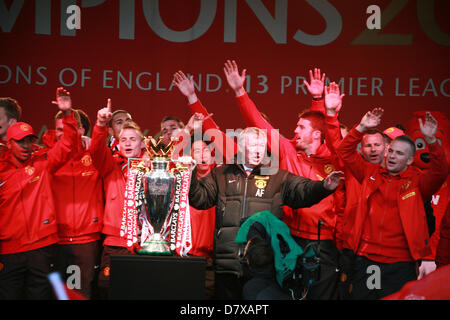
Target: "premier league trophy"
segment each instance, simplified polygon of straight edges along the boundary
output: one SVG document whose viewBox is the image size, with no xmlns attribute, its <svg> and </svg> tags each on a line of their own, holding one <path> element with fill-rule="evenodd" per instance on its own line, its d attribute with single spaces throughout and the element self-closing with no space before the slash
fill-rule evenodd
<svg viewBox="0 0 450 320">
<path fill-rule="evenodd" d="M 167 146 L 163 145 L 160 139 L 157 144 L 150 136 L 150 157 L 151 167 L 149 171 L 148 168 L 142 178 L 141 199 L 143 190 L 143 206 L 141 206 L 142 215 L 140 219 L 142 226 L 142 232 L 146 234 L 141 238 L 141 247 L 137 252 L 138 254 L 159 255 L 171 255 L 169 244 L 166 238 L 165 232 L 169 224 L 171 216 L 170 215 L 173 205 L 175 181 L 175 176 L 169 171 L 169 167 L 171 160 L 171 154 L 173 146 L 173 141 Z"/>
</svg>

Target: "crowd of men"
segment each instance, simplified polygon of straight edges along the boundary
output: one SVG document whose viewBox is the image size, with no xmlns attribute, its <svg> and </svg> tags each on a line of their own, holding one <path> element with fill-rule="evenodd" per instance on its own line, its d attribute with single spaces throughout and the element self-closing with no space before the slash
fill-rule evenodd
<svg viewBox="0 0 450 320">
<path fill-rule="evenodd" d="M 226 135 L 215 122 L 196 94 L 193 77 L 187 77 L 181 70 L 174 74 L 174 83 L 185 98 L 193 116 L 185 124 L 179 118 L 169 115 L 161 120 L 161 142 L 167 145 L 175 138 L 191 139 L 188 150 L 194 162 L 189 194 L 192 246 L 189 255 L 206 257 L 205 299 L 257 299 L 259 292 L 265 292 L 264 299 L 291 299 L 291 295 L 275 278 L 275 258 L 266 238 L 250 238 L 247 245 L 235 242 L 236 236 L 243 222 L 256 213 L 268 211 L 287 226 L 293 241 L 302 248 L 318 245 L 320 227 L 320 276 L 308 289 L 306 299 L 318 300 L 381 299 L 397 292 L 408 282 L 449 264 L 450 248 L 448 199 L 443 217 L 434 217 L 429 201 L 448 182 L 448 163 L 444 144 L 436 136 L 439 123 L 430 111 L 418 120 L 418 127 L 429 149 L 429 166 L 425 169 L 414 166 L 416 143 L 400 128 L 380 129 L 384 109 L 375 108 L 361 115 L 361 121 L 349 129 L 338 121 L 344 98 L 335 82 L 325 85 L 325 75 L 318 69 L 310 70 L 310 81 L 305 83 L 313 103 L 298 115 L 293 139 L 281 135 L 258 109 L 245 90 L 246 70 L 240 72 L 235 61 L 225 61 L 224 74 L 247 127 L 234 138 Z M 111 100 L 98 113 L 94 126 L 83 110 L 73 108 L 70 92 L 58 87 L 56 94 L 55 129 L 44 133 L 40 145 L 35 144 L 37 137 L 30 125 L 21 121 L 21 109 L 18 100 L 0 97 L 0 299 L 55 299 L 47 275 L 56 270 L 66 278 L 68 267 L 76 265 L 80 270 L 81 280 L 76 292 L 88 299 L 108 299 L 112 255 L 135 255 L 120 232 L 130 158 L 149 158 L 148 141 L 128 110 L 113 110 Z M 367 286 L 373 267 L 380 271 L 381 286 Z M 262 278 L 249 289 L 249 279 Z M 199 130 L 203 133 L 197 140 L 194 133 Z M 184 147 L 173 154 L 187 153 Z M 430 235 L 437 237 L 438 241 L 431 243 Z M 440 228 L 432 228 L 434 218 Z M 264 265 L 264 273 L 254 266 Z"/>
</svg>

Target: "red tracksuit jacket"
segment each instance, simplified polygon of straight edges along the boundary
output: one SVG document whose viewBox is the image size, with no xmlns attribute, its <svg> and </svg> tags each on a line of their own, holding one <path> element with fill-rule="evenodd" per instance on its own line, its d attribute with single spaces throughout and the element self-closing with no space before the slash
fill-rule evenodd
<svg viewBox="0 0 450 320">
<path fill-rule="evenodd" d="M 364 255 L 375 261 L 387 263 L 422 259 L 431 252 L 426 219 L 423 204 L 423 199 L 429 199 L 441 186 L 448 174 L 448 169 L 443 149 L 437 143 L 430 145 L 431 157 L 431 164 L 430 169 L 423 172 L 412 166 L 400 174 L 393 176 L 380 166 L 368 163 L 355 153 L 355 149 L 364 134 L 353 128 L 344 139 L 340 145 L 338 151 L 347 168 L 362 185 L 361 194 L 353 195 L 348 193 L 348 197 L 356 196 L 361 198 L 354 221 L 353 231 L 348 239 L 351 246 L 357 254 Z"/>
<path fill-rule="evenodd" d="M 78 147 L 72 152 L 69 160 L 58 170 L 53 174 L 51 182 L 55 201 L 55 206 L 57 217 L 59 235 L 61 244 L 79 244 L 99 240 L 103 222 L 104 201 L 103 196 L 103 183 L 101 178 L 93 163 L 90 151 L 83 151 L 80 139 L 78 135 Z"/>
<path fill-rule="evenodd" d="M 332 194 L 310 208 L 303 208 L 294 210 L 288 207 L 284 207 L 284 215 L 283 220 L 289 227 L 293 235 L 300 237 L 314 240 L 317 239 L 318 221 L 320 219 L 326 223 L 322 228 L 320 238 L 324 240 L 334 239 L 335 235 L 336 214 L 335 209 L 335 194 Z M 321 145 L 315 155 L 308 156 L 303 152 L 296 151 L 295 142 L 280 135 L 279 140 L 279 150 L 280 168 L 290 172 L 316 181 L 324 179 L 328 174 L 334 171 L 335 165 L 330 152 L 325 144 Z M 247 126 L 255 126 L 267 130 L 268 136 L 274 128 L 261 115 L 259 111 L 247 94 L 236 97 L 240 110 Z M 270 141 L 268 137 L 268 143 L 269 149 L 271 148 Z M 313 109 L 319 109 L 316 105 Z M 274 153 L 275 149 L 270 151 Z"/>
<path fill-rule="evenodd" d="M 94 167 L 97 169 L 104 182 L 105 208 L 104 212 L 102 233 L 106 235 L 104 245 L 126 247 L 126 242 L 124 238 L 120 237 L 120 229 L 122 218 L 126 179 L 126 173 L 128 166 L 127 158 L 121 158 L 119 153 L 113 156 L 106 143 L 108 134 L 108 127 L 95 125 L 93 129 L 90 150 Z"/>
<path fill-rule="evenodd" d="M 53 196 L 50 183 L 50 175 L 66 162 L 72 147 L 76 143 L 77 127 L 74 116 L 63 116 L 64 130 L 64 137 L 56 144 L 54 148 L 46 152 L 33 153 L 29 160 L 21 164 L 17 164 L 12 160 L 10 155 L 6 158 L 0 160 L 0 254 L 8 254 L 22 252 L 37 249 L 55 243 L 59 240 Z"/>
</svg>

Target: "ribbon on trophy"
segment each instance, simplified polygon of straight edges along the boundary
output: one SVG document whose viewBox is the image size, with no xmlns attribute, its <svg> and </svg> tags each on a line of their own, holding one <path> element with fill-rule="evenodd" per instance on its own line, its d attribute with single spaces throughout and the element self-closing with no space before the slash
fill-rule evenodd
<svg viewBox="0 0 450 320">
<path fill-rule="evenodd" d="M 172 211 L 171 221 L 170 234 L 170 249 L 174 254 L 176 251 L 177 232 L 178 226 L 178 218 L 180 206 L 181 191 L 182 181 L 182 173 L 178 171 L 174 171 L 175 179 L 174 203 Z"/>
<path fill-rule="evenodd" d="M 131 251 L 138 245 L 138 237 L 137 214 L 137 207 L 136 196 L 138 195 L 136 185 L 137 177 L 140 171 L 130 166 L 128 170 L 127 170 L 125 190 L 124 205 L 120 230 L 120 236 L 126 239 L 126 244 L 127 248 Z"/>
<path fill-rule="evenodd" d="M 191 170 L 186 170 L 182 172 L 182 179 L 181 188 L 179 209 L 177 225 L 176 251 L 179 256 L 186 256 L 192 248 L 191 220 L 190 216 L 189 203 L 189 191 L 191 176 Z"/>
</svg>

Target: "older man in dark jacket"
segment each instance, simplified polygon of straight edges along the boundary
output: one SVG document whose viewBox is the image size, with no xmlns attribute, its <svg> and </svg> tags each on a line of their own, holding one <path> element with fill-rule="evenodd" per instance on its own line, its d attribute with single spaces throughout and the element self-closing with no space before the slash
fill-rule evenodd
<svg viewBox="0 0 450 320">
<path fill-rule="evenodd" d="M 295 209 L 312 206 L 331 194 L 343 178 L 343 172 L 333 172 L 322 181 L 315 181 L 298 176 L 281 169 L 269 173 L 262 164 L 266 154 L 267 138 L 265 131 L 258 128 L 250 127 L 242 131 L 238 137 L 238 157 L 242 163 L 227 164 L 213 169 L 209 175 L 197 181 L 193 173 L 189 197 L 190 205 L 198 209 L 207 209 L 215 205 L 216 209 L 215 252 L 216 278 L 216 299 L 240 299 L 243 285 L 245 281 L 244 272 L 241 262 L 243 258 L 243 247 L 234 242 L 236 236 L 240 226 L 244 220 L 257 212 L 268 210 L 281 219 L 283 211 L 282 207 L 286 205 Z"/>
</svg>

